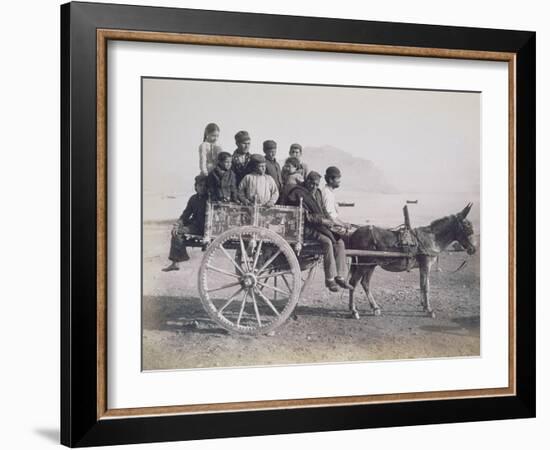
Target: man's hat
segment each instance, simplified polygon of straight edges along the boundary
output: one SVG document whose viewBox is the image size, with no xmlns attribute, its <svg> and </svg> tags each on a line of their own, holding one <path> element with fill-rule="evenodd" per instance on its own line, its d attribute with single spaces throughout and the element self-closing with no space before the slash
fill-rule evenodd
<svg viewBox="0 0 550 450">
<path fill-rule="evenodd" d="M 260 154 L 253 154 L 252 156 L 251 154 L 250 162 L 254 164 L 266 163 L 266 160 L 264 156 Z"/>
<path fill-rule="evenodd" d="M 195 184 L 199 183 L 206 182 L 207 178 L 207 176 L 203 174 L 200 174 L 195 177 Z"/>
<path fill-rule="evenodd" d="M 298 148 L 300 151 L 301 153 L 302 151 L 302 146 L 298 143 L 293 143 L 290 147 L 290 149 L 294 148 Z"/>
<path fill-rule="evenodd" d="M 244 130 L 240 130 L 242 131 L 237 132 L 235 136 L 235 139 L 236 143 L 240 143 L 247 140 L 250 140 L 250 137 L 248 132 Z"/>
<path fill-rule="evenodd" d="M 322 178 L 320 174 L 314 171 L 310 171 L 307 176 L 306 180 L 311 180 L 309 179 L 315 180 L 319 180 Z"/>
<path fill-rule="evenodd" d="M 331 166 L 326 169 L 325 176 L 327 178 L 331 178 L 342 177 L 341 172 L 338 168 L 334 166 Z"/>
<path fill-rule="evenodd" d="M 276 149 L 277 147 L 277 143 L 273 140 L 267 140 L 263 142 L 263 149 L 264 151 L 270 149 Z"/>
</svg>

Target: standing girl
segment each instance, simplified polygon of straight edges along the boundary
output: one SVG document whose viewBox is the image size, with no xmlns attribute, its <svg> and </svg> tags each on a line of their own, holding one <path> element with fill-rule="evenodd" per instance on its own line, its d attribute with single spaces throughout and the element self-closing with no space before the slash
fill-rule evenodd
<svg viewBox="0 0 550 450">
<path fill-rule="evenodd" d="M 215 144 L 219 138 L 220 130 L 217 124 L 213 123 L 209 123 L 206 127 L 204 133 L 203 141 L 199 147 L 199 165 L 201 174 L 206 176 L 216 167 L 218 154 L 223 150 L 219 145 Z"/>
</svg>

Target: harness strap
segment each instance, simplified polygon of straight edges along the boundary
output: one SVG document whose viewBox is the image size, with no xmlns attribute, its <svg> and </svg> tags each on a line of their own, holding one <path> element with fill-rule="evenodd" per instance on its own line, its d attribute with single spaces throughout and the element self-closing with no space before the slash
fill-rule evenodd
<svg viewBox="0 0 550 450">
<path fill-rule="evenodd" d="M 416 229 L 412 229 L 410 230 L 415 239 L 417 244 L 417 248 L 420 250 L 416 252 L 415 256 L 421 255 L 422 256 L 438 257 L 440 253 L 430 252 L 428 251 L 422 242 L 419 238 L 417 234 Z"/>
</svg>

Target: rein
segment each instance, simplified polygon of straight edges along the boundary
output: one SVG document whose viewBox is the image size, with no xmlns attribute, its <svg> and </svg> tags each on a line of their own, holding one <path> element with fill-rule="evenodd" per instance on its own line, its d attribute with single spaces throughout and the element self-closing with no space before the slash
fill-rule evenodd
<svg viewBox="0 0 550 450">
<path fill-rule="evenodd" d="M 468 261 L 466 258 L 459 266 L 458 268 L 452 271 L 448 272 L 449 273 L 455 273 L 459 271 L 465 267 Z"/>
<path fill-rule="evenodd" d="M 452 270 L 445 270 L 440 268 L 439 265 L 439 260 L 438 258 L 437 266 L 437 270 L 440 272 L 451 273 L 449 274 L 455 273 L 461 270 L 467 265 L 468 261 L 468 259 L 464 259 L 456 269 Z"/>
</svg>

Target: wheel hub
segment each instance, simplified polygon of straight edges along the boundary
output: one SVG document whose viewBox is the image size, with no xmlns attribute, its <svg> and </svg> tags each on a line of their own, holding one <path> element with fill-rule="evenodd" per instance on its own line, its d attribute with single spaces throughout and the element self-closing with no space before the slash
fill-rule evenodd
<svg viewBox="0 0 550 450">
<path fill-rule="evenodd" d="M 246 289 L 252 288 L 256 285 L 257 281 L 255 276 L 250 273 L 246 273 L 248 274 L 244 274 L 241 278 L 241 284 L 243 288 L 248 288 Z"/>
</svg>

